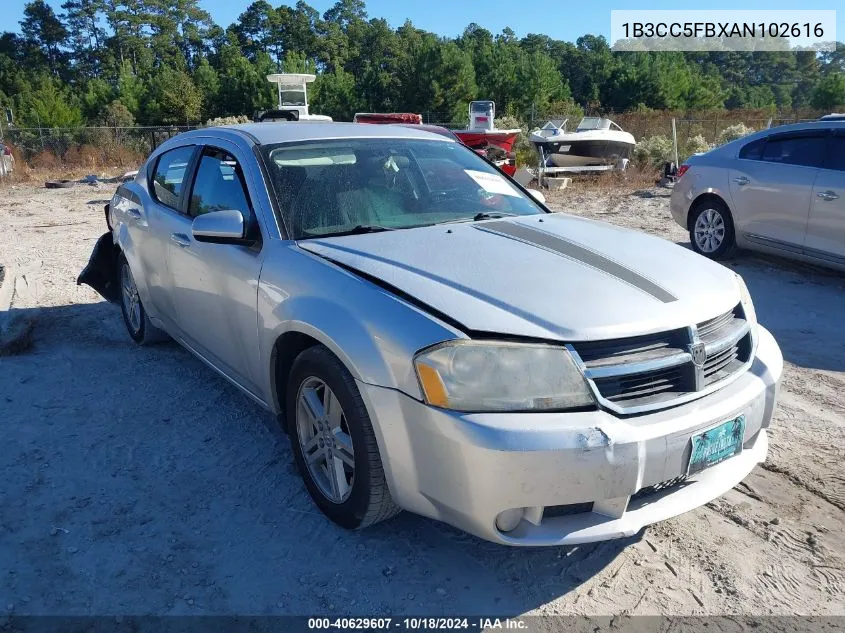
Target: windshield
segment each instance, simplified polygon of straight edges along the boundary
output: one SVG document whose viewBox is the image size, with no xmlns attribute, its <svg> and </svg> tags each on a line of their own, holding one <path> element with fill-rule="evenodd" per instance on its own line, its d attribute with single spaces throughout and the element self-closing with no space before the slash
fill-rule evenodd
<svg viewBox="0 0 845 633">
<path fill-rule="evenodd" d="M 581 120 L 577 128 L 577 131 L 609 129 L 610 125 L 610 121 L 599 117 L 586 117 Z"/>
<path fill-rule="evenodd" d="M 281 104 L 284 106 L 306 106 L 306 91 L 301 87 L 283 87 L 281 91 Z"/>
<path fill-rule="evenodd" d="M 267 146 L 263 149 L 283 218 L 294 239 L 304 239 L 371 230 L 403 229 L 441 223 L 544 213 L 537 204 L 474 152 L 456 143 L 409 139 L 344 139 Z"/>
</svg>

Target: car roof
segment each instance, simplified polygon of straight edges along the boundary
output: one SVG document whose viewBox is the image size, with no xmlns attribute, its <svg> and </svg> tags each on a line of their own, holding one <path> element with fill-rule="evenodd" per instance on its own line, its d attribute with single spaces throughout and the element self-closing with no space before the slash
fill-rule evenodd
<svg viewBox="0 0 845 633">
<path fill-rule="evenodd" d="M 274 122 L 252 123 L 214 128 L 220 130 L 230 130 L 247 134 L 261 145 L 289 142 L 336 139 L 365 138 L 403 138 L 455 142 L 454 140 L 429 131 L 396 125 L 376 125 L 361 123 L 331 122 Z M 196 132 L 208 134 L 209 128 L 195 131 Z"/>
<path fill-rule="evenodd" d="M 459 142 L 460 140 L 454 132 L 446 127 L 429 124 L 412 124 L 400 123 L 401 126 L 430 132 Z"/>
<path fill-rule="evenodd" d="M 754 132 L 717 147 L 710 151 L 717 153 L 730 153 L 736 151 L 736 148 L 749 142 L 770 136 L 774 134 L 779 134 L 791 132 L 818 129 L 838 129 L 845 130 L 845 121 L 826 120 L 826 121 L 815 120 L 811 121 L 775 126 Z"/>
<path fill-rule="evenodd" d="M 816 120 L 776 126 L 759 131 L 758 134 L 763 133 L 777 133 L 813 129 L 820 128 L 825 129 L 833 127 L 837 129 L 845 127 L 845 121 L 837 120 Z"/>
</svg>

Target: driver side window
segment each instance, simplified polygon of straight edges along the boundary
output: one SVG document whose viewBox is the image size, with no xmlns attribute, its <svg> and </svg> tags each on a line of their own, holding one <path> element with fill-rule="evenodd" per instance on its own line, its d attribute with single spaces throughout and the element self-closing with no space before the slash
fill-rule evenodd
<svg viewBox="0 0 845 633">
<path fill-rule="evenodd" d="M 193 218 L 209 212 L 225 210 L 238 210 L 248 220 L 251 215 L 251 207 L 241 167 L 235 158 L 226 151 L 215 148 L 206 148 L 201 158 L 190 199 L 188 214 Z"/>
</svg>

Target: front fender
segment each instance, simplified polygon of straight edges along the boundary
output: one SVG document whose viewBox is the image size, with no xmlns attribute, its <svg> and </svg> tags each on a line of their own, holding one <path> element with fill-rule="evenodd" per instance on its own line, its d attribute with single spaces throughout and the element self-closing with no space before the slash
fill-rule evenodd
<svg viewBox="0 0 845 633">
<path fill-rule="evenodd" d="M 416 399 L 421 397 L 411 360 L 417 350 L 450 337 L 444 336 L 418 347 L 401 333 L 393 333 L 379 324 L 362 320 L 360 315 L 342 304 L 326 297 L 292 297 L 279 306 L 275 314 L 279 324 L 273 333 L 273 341 L 278 340 L 284 333 L 297 332 L 310 336 L 331 350 L 344 364 L 355 379 L 368 384 L 399 389 Z"/>
<path fill-rule="evenodd" d="M 150 299 L 149 289 L 146 282 L 146 278 L 143 274 L 143 266 L 133 242 L 132 238 L 127 226 L 124 222 L 119 222 L 114 230 L 115 238 L 115 244 L 123 254 L 127 261 L 132 272 L 136 287 L 142 303 L 147 309 L 148 313 L 152 313 L 153 302 Z"/>
<path fill-rule="evenodd" d="M 259 323 L 262 357 L 269 370 L 265 375 L 274 376 L 272 351 L 280 337 L 289 332 L 296 332 L 310 336 L 331 350 L 344 364 L 356 380 L 373 385 L 400 390 L 417 399 L 422 398 L 411 361 L 418 350 L 448 339 L 465 338 L 465 334 L 451 327 L 373 283 L 357 276 L 328 261 L 294 247 L 281 246 L 268 254 L 262 272 L 259 294 Z M 267 384 L 267 390 L 272 402 L 276 391 L 274 384 Z"/>
</svg>

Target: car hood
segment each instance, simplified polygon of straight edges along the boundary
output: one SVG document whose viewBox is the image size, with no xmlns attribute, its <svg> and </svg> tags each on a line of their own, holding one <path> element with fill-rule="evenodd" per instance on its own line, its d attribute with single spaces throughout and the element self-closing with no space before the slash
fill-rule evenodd
<svg viewBox="0 0 845 633">
<path fill-rule="evenodd" d="M 377 280 L 458 323 L 463 330 L 556 340 L 583 341 L 639 335 L 692 325 L 728 311 L 740 301 L 740 293 L 732 271 L 671 242 L 650 235 L 560 213 L 556 213 L 301 241 L 299 247 Z"/>
</svg>

